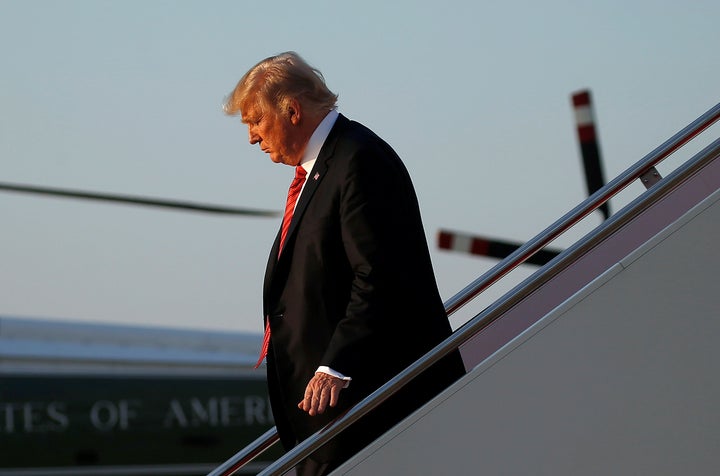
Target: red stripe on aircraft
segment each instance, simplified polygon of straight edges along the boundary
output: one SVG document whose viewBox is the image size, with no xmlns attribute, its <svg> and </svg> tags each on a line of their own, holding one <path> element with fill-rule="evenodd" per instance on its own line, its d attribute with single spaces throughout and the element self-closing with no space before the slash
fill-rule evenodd
<svg viewBox="0 0 720 476">
<path fill-rule="evenodd" d="M 490 244 L 491 243 L 486 240 L 475 238 L 472 241 L 471 246 L 470 253 L 478 255 L 487 255 L 489 250 Z"/>
<path fill-rule="evenodd" d="M 590 95 L 588 91 L 584 91 L 574 94 L 572 97 L 573 103 L 575 107 L 590 105 Z"/>
<path fill-rule="evenodd" d="M 438 244 L 439 248 L 444 249 L 452 249 L 453 241 L 453 234 L 441 231 L 438 236 Z"/>
<path fill-rule="evenodd" d="M 579 126 L 577 129 L 580 142 L 594 142 L 596 139 L 596 135 L 594 125 L 589 125 L 585 126 Z"/>
</svg>

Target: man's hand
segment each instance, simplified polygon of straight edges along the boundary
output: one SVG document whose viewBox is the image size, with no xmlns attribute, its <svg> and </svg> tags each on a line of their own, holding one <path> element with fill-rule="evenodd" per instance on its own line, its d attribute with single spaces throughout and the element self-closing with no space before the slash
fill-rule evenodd
<svg viewBox="0 0 720 476">
<path fill-rule="evenodd" d="M 305 392 L 304 399 L 298 403 L 298 408 L 309 413 L 311 416 L 324 413 L 327 406 L 334 407 L 337 405 L 340 391 L 345 385 L 345 381 L 322 372 L 316 372 L 314 376 L 307 385 Z"/>
</svg>

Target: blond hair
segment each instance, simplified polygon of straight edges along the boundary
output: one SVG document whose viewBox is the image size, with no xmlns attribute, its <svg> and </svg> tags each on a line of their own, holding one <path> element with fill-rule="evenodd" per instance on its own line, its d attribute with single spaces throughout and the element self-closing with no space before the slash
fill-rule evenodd
<svg viewBox="0 0 720 476">
<path fill-rule="evenodd" d="M 270 108 L 280 112 L 287 112 L 291 98 L 296 100 L 309 112 L 317 113 L 330 111 L 335 108 L 338 96 L 330 91 L 326 85 L 322 73 L 311 66 L 295 52 L 289 51 L 264 59 L 251 68 L 240 80 L 235 88 L 225 101 L 224 108 L 225 113 L 229 115 L 236 115 L 240 113 L 252 104 L 257 104 L 261 109 Z"/>
</svg>

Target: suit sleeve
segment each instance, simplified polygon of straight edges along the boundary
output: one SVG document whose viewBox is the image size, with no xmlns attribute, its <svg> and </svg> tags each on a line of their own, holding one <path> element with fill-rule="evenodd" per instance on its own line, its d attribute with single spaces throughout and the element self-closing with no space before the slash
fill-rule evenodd
<svg viewBox="0 0 720 476">
<path fill-rule="evenodd" d="M 401 161 L 387 145 L 381 142 L 360 148 L 350 159 L 345 180 L 342 187 L 339 211 L 343 246 L 352 274 L 349 300 L 343 317 L 338 322 L 322 363 L 356 380 L 356 376 L 369 372 L 377 372 L 380 366 L 393 372 L 405 367 L 405 360 L 398 356 L 403 332 L 407 331 L 410 317 L 402 312 L 404 300 L 409 297 L 413 279 L 413 246 L 419 241 L 425 243 L 424 231 L 420 223 L 416 197 L 409 176 Z"/>
</svg>

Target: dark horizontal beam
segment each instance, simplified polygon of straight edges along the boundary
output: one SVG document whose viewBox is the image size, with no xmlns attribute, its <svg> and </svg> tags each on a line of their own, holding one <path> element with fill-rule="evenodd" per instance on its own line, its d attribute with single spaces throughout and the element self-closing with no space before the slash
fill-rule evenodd
<svg viewBox="0 0 720 476">
<path fill-rule="evenodd" d="M 440 230 L 438 234 L 438 246 L 440 249 L 496 258 L 503 259 L 519 248 L 521 244 L 513 243 L 506 241 L 474 235 L 443 230 Z M 551 260 L 562 251 L 545 248 L 539 251 L 527 259 L 525 263 L 542 266 Z"/>
<path fill-rule="evenodd" d="M 264 217 L 278 217 L 282 213 L 275 211 L 261 210 L 246 208 L 240 208 L 218 205 L 211 205 L 192 202 L 121 195 L 73 190 L 58 188 L 6 183 L 0 182 L 0 191 L 5 191 L 68 198 L 85 199 L 136 205 L 177 209 L 188 211 L 222 214 Z"/>
</svg>

